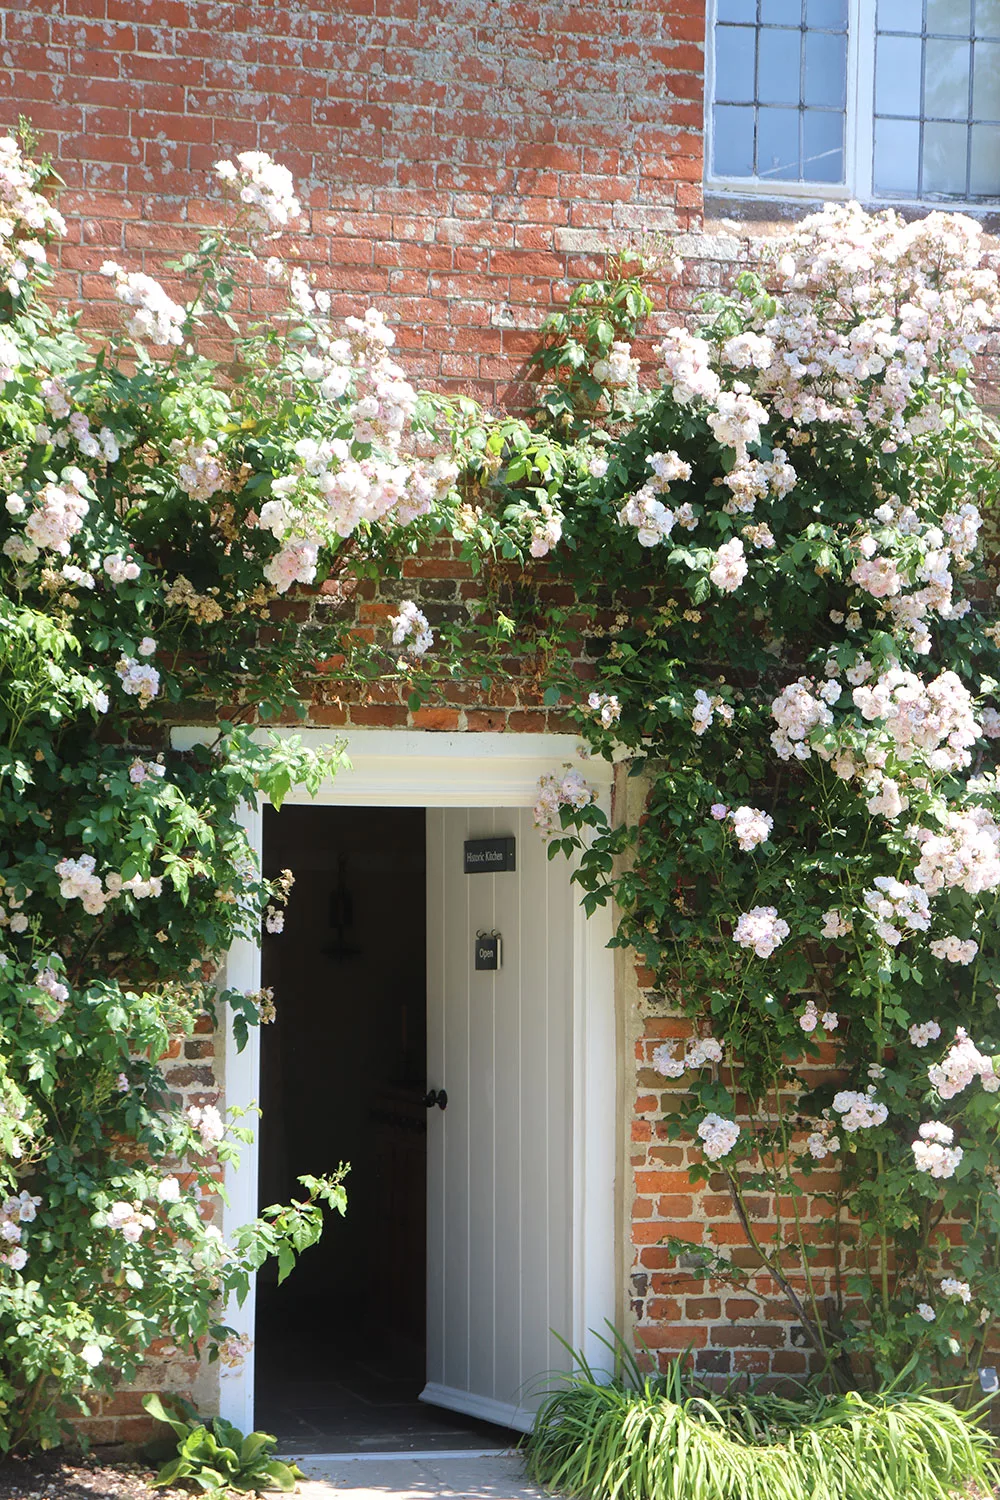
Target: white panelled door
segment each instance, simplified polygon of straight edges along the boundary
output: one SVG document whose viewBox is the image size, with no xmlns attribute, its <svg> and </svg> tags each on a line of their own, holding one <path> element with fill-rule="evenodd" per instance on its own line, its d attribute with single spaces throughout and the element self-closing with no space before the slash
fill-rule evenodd
<svg viewBox="0 0 1000 1500">
<path fill-rule="evenodd" d="M 566 1367 L 567 1356 L 556 1335 L 570 1340 L 573 1326 L 572 1161 L 573 1098 L 573 910 L 576 899 L 565 859 L 550 861 L 527 808 L 471 810 L 443 808 L 427 812 L 428 988 L 428 1089 L 447 1091 L 447 1107 L 428 1109 L 428 1277 L 427 1384 L 421 1399 L 527 1430 L 547 1372 Z M 463 841 L 496 834 L 516 836 L 516 872 L 464 875 Z M 502 963 L 495 973 L 474 970 L 474 940 L 479 930 L 502 934 Z"/>
</svg>

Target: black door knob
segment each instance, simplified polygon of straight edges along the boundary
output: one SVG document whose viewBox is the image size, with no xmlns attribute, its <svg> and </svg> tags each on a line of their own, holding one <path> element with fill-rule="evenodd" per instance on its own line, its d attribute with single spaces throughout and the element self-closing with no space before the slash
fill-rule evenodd
<svg viewBox="0 0 1000 1500">
<path fill-rule="evenodd" d="M 447 1092 L 443 1089 L 437 1090 L 432 1089 L 424 1096 L 424 1103 L 427 1108 L 433 1108 L 436 1104 L 442 1111 L 446 1109 L 448 1100 Z"/>
</svg>

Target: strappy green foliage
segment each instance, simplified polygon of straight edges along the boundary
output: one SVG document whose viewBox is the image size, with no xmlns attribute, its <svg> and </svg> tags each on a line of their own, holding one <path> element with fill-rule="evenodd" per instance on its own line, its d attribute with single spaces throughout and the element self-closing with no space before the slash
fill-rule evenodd
<svg viewBox="0 0 1000 1500">
<path fill-rule="evenodd" d="M 618 1349 L 618 1374 L 609 1381 L 578 1356 L 575 1370 L 547 1395 L 525 1451 L 531 1479 L 560 1494 L 592 1500 L 942 1500 L 953 1495 L 990 1494 L 999 1477 L 992 1441 L 975 1417 L 930 1394 L 895 1388 L 879 1395 L 803 1393 L 797 1398 L 751 1393 L 713 1395 L 688 1381 L 679 1358 L 664 1376 L 647 1377 Z"/>
</svg>

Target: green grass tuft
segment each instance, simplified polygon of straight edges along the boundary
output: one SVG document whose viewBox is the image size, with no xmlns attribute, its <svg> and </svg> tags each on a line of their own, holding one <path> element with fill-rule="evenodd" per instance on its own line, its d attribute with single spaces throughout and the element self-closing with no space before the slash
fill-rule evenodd
<svg viewBox="0 0 1000 1500">
<path fill-rule="evenodd" d="M 551 1490 L 585 1500 L 948 1500 L 955 1494 L 992 1493 L 1000 1477 L 991 1438 L 972 1415 L 928 1394 L 891 1390 L 878 1395 L 804 1393 L 797 1399 L 754 1393 L 714 1395 L 691 1393 L 678 1360 L 666 1376 L 645 1377 L 618 1348 L 615 1378 L 605 1383 L 579 1358 L 576 1370 L 546 1396 L 524 1451 L 531 1479 Z"/>
</svg>

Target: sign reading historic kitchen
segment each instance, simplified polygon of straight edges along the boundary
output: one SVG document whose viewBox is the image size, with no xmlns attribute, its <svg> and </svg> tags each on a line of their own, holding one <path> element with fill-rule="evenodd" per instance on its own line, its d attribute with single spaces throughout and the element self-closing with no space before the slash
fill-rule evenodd
<svg viewBox="0 0 1000 1500">
<path fill-rule="evenodd" d="M 468 840 L 464 841 L 464 870 L 465 874 L 507 872 L 516 870 L 515 851 L 515 837 L 498 837 Z"/>
</svg>

